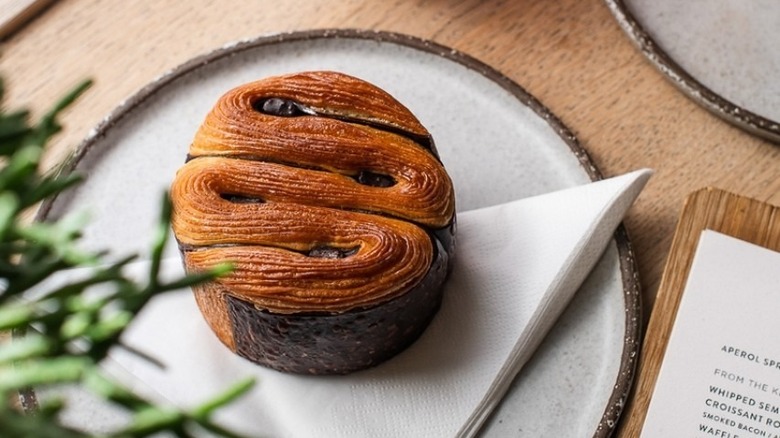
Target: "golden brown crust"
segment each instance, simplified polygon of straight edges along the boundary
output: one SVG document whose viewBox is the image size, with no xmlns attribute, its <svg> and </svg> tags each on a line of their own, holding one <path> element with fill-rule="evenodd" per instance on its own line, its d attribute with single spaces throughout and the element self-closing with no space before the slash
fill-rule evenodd
<svg viewBox="0 0 780 438">
<path fill-rule="evenodd" d="M 356 211 L 371 212 L 398 218 L 433 228 L 444 227 L 451 220 L 453 206 L 450 197 L 441 194 L 441 184 L 431 178 L 426 178 L 431 172 L 427 165 L 436 163 L 430 161 L 416 168 L 410 168 L 384 172 L 394 174 L 404 172 L 392 187 L 374 187 L 358 183 L 354 178 L 339 173 L 299 168 L 276 163 L 242 159 L 227 159 L 223 157 L 203 157 L 189 161 L 177 173 L 177 184 L 172 187 L 174 199 L 191 204 L 194 209 L 210 210 L 215 214 L 233 214 L 249 207 L 225 201 L 220 195 L 229 194 L 238 194 L 267 203 L 289 203 Z M 199 231 L 191 228 L 179 228 L 177 235 L 180 241 L 189 243 L 190 234 Z M 436 164 L 430 167 L 441 167 Z"/>
<path fill-rule="evenodd" d="M 316 312 L 337 313 L 369 307 L 397 297 L 418 283 L 426 274 L 436 254 L 429 230 L 450 226 L 454 213 L 453 185 L 434 153 L 413 139 L 430 137 L 410 112 L 382 90 L 360 80 L 333 72 L 311 72 L 267 79 L 235 88 L 222 97 L 206 118 L 190 148 L 190 161 L 179 171 L 170 192 L 174 205 L 173 229 L 184 251 L 187 270 L 200 270 L 227 260 L 235 262 L 236 270 L 229 276 L 219 280 L 219 290 L 255 304 L 259 308 L 280 313 Z M 317 114 L 283 117 L 258 111 L 258 102 L 270 98 L 291 99 Z M 391 179 L 390 187 L 377 187 L 359 182 L 356 177 L 364 171 Z M 312 252 L 324 248 L 337 258 L 313 256 Z"/>
<path fill-rule="evenodd" d="M 418 136 L 429 136 L 428 132 L 411 112 L 390 95 L 376 86 L 359 79 L 340 73 L 324 71 L 312 71 L 272 77 L 240 86 L 235 88 L 222 97 L 214 109 L 216 113 L 227 118 L 218 117 L 222 122 L 227 121 L 231 124 L 244 122 L 247 113 L 253 113 L 252 106 L 257 100 L 267 97 L 274 97 L 296 101 L 313 109 L 319 114 L 327 116 L 345 117 L 361 121 L 390 126 Z M 237 112 L 243 112 L 238 119 L 231 119 Z M 282 126 L 288 121 L 279 121 Z"/>
<path fill-rule="evenodd" d="M 258 226 L 239 220 L 234 227 L 218 223 L 202 228 L 205 234 L 214 233 L 214 242 L 240 244 L 235 246 L 210 247 L 185 252 L 185 264 L 197 269 L 216 265 L 227 260 L 234 262 L 234 272 L 219 282 L 232 294 L 252 302 L 261 307 L 279 313 L 324 311 L 338 312 L 357 307 L 368 307 L 404 292 L 424 276 L 432 261 L 433 251 L 430 238 L 424 230 L 406 222 L 357 213 L 324 214 L 316 209 L 286 205 L 272 205 L 246 216 L 254 219 Z M 320 242 L 327 242 L 326 246 L 346 249 L 359 248 L 356 253 L 344 258 L 309 257 L 304 253 L 318 246 Z M 286 231 L 279 232 L 277 227 L 283 227 Z"/>
<path fill-rule="evenodd" d="M 407 137 L 367 126 L 327 117 L 280 117 L 261 113 L 254 108 L 256 102 L 279 93 L 280 85 L 266 91 L 264 80 L 231 90 L 217 103 L 200 128 L 190 148 L 190 157 L 214 156 L 243 158 L 256 161 L 293 165 L 297 168 L 313 168 L 344 176 L 355 176 L 362 170 L 390 176 L 397 183 L 390 189 L 380 193 L 385 205 L 395 205 L 416 212 L 412 217 L 400 216 L 434 227 L 446 226 L 453 214 L 454 206 L 451 182 L 443 166 L 430 151 Z M 343 178 L 337 189 L 354 191 L 360 186 Z M 407 122 L 402 128 L 415 129 L 415 135 L 428 136 L 422 127 Z M 355 94 L 355 102 L 365 100 L 363 95 Z M 371 200 L 376 194 L 367 193 L 364 186 L 363 193 Z M 288 83 L 274 78 L 271 83 Z M 337 108 L 329 110 L 329 114 L 336 112 Z M 416 207 L 408 203 L 418 203 Z"/>
</svg>

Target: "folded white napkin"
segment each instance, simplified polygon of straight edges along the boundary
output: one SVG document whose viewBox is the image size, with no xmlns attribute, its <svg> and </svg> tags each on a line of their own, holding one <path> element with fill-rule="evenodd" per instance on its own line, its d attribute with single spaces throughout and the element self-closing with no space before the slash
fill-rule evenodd
<svg viewBox="0 0 780 438">
<path fill-rule="evenodd" d="M 254 375 L 258 381 L 251 393 L 220 411 L 218 421 L 250 436 L 299 437 L 446 437 L 474 435 L 490 413 L 602 254 L 615 229 L 651 174 L 645 170 L 587 185 L 483 209 L 459 213 L 458 250 L 454 269 L 447 283 L 442 308 L 420 339 L 404 352 L 380 366 L 345 376 L 316 377 L 284 374 L 261 367 L 237 357 L 220 344 L 203 321 L 189 290 L 158 296 L 138 315 L 123 341 L 165 363 L 163 370 L 122 350 L 114 351 L 104 367 L 140 392 L 180 406 L 192 406 L 216 394 L 239 379 Z M 167 260 L 163 267 L 167 275 L 181 275 L 180 260 Z"/>
</svg>

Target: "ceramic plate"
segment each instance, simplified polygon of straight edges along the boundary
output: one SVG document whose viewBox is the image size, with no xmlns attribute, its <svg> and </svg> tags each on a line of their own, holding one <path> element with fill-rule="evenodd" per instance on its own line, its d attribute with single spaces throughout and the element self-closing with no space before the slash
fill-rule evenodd
<svg viewBox="0 0 780 438">
<path fill-rule="evenodd" d="M 653 65 L 690 97 L 717 115 L 753 133 L 775 142 L 780 142 L 780 82 L 778 78 L 780 66 L 780 4 L 775 0 L 756 0 L 747 2 L 735 0 L 691 0 L 682 2 L 675 0 L 642 1 L 636 0 L 605 0 L 623 29 Z"/>
<path fill-rule="evenodd" d="M 455 184 L 458 209 L 463 211 L 587 183 L 601 176 L 571 132 L 551 113 L 523 89 L 489 67 L 465 55 L 433 43 L 397 34 L 345 30 L 337 31 L 313 31 L 262 37 L 225 47 L 183 65 L 141 90 L 106 118 L 80 148 L 72 166 L 87 177 L 85 184 L 69 195 L 60 197 L 42 211 L 55 218 L 74 210 L 90 210 L 94 219 L 85 231 L 85 245 L 93 249 L 110 247 L 115 254 L 146 251 L 158 213 L 159 198 L 184 160 L 194 132 L 219 96 L 234 86 L 270 75 L 316 69 L 338 70 L 367 80 L 387 90 L 412 110 L 433 135 L 443 161 Z M 632 381 L 638 346 L 639 296 L 634 263 L 627 238 L 621 228 L 610 248 L 531 362 L 524 369 L 506 398 L 485 429 L 485 436 L 527 435 L 532 436 L 609 436 L 623 405 Z M 83 395 L 70 393 L 74 414 L 70 420 L 98 429 L 113 421 L 111 412 L 98 409 Z M 166 249 L 168 256 L 179 257 L 172 241 Z"/>
</svg>

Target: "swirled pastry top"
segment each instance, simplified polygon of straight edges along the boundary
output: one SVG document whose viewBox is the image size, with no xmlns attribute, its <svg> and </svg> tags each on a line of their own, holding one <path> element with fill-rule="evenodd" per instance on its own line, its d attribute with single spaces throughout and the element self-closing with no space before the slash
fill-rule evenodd
<svg viewBox="0 0 780 438">
<path fill-rule="evenodd" d="M 240 86 L 222 96 L 201 125 L 191 146 L 187 163 L 178 171 L 170 192 L 174 207 L 172 226 L 189 270 L 203 269 L 225 260 L 235 263 L 234 273 L 218 280 L 224 291 L 273 312 L 338 312 L 375 305 L 404 293 L 424 278 L 437 252 L 431 231 L 450 226 L 454 215 L 454 196 L 451 182 L 435 151 L 429 134 L 411 112 L 384 91 L 364 81 L 336 72 L 310 72 L 274 77 Z"/>
</svg>

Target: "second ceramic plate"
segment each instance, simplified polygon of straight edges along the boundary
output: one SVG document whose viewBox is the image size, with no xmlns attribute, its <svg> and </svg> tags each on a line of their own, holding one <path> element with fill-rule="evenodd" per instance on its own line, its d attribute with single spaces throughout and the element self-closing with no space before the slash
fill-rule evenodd
<svg viewBox="0 0 780 438">
<path fill-rule="evenodd" d="M 653 65 L 657 68 L 675 85 L 692 99 L 718 116 L 748 131 L 780 144 L 780 83 L 777 79 L 780 66 L 780 4 L 775 0 L 756 0 L 748 2 L 729 0 L 690 0 L 683 2 L 675 0 L 640 1 L 635 0 L 605 0 L 620 25 L 632 41 Z"/>
</svg>

